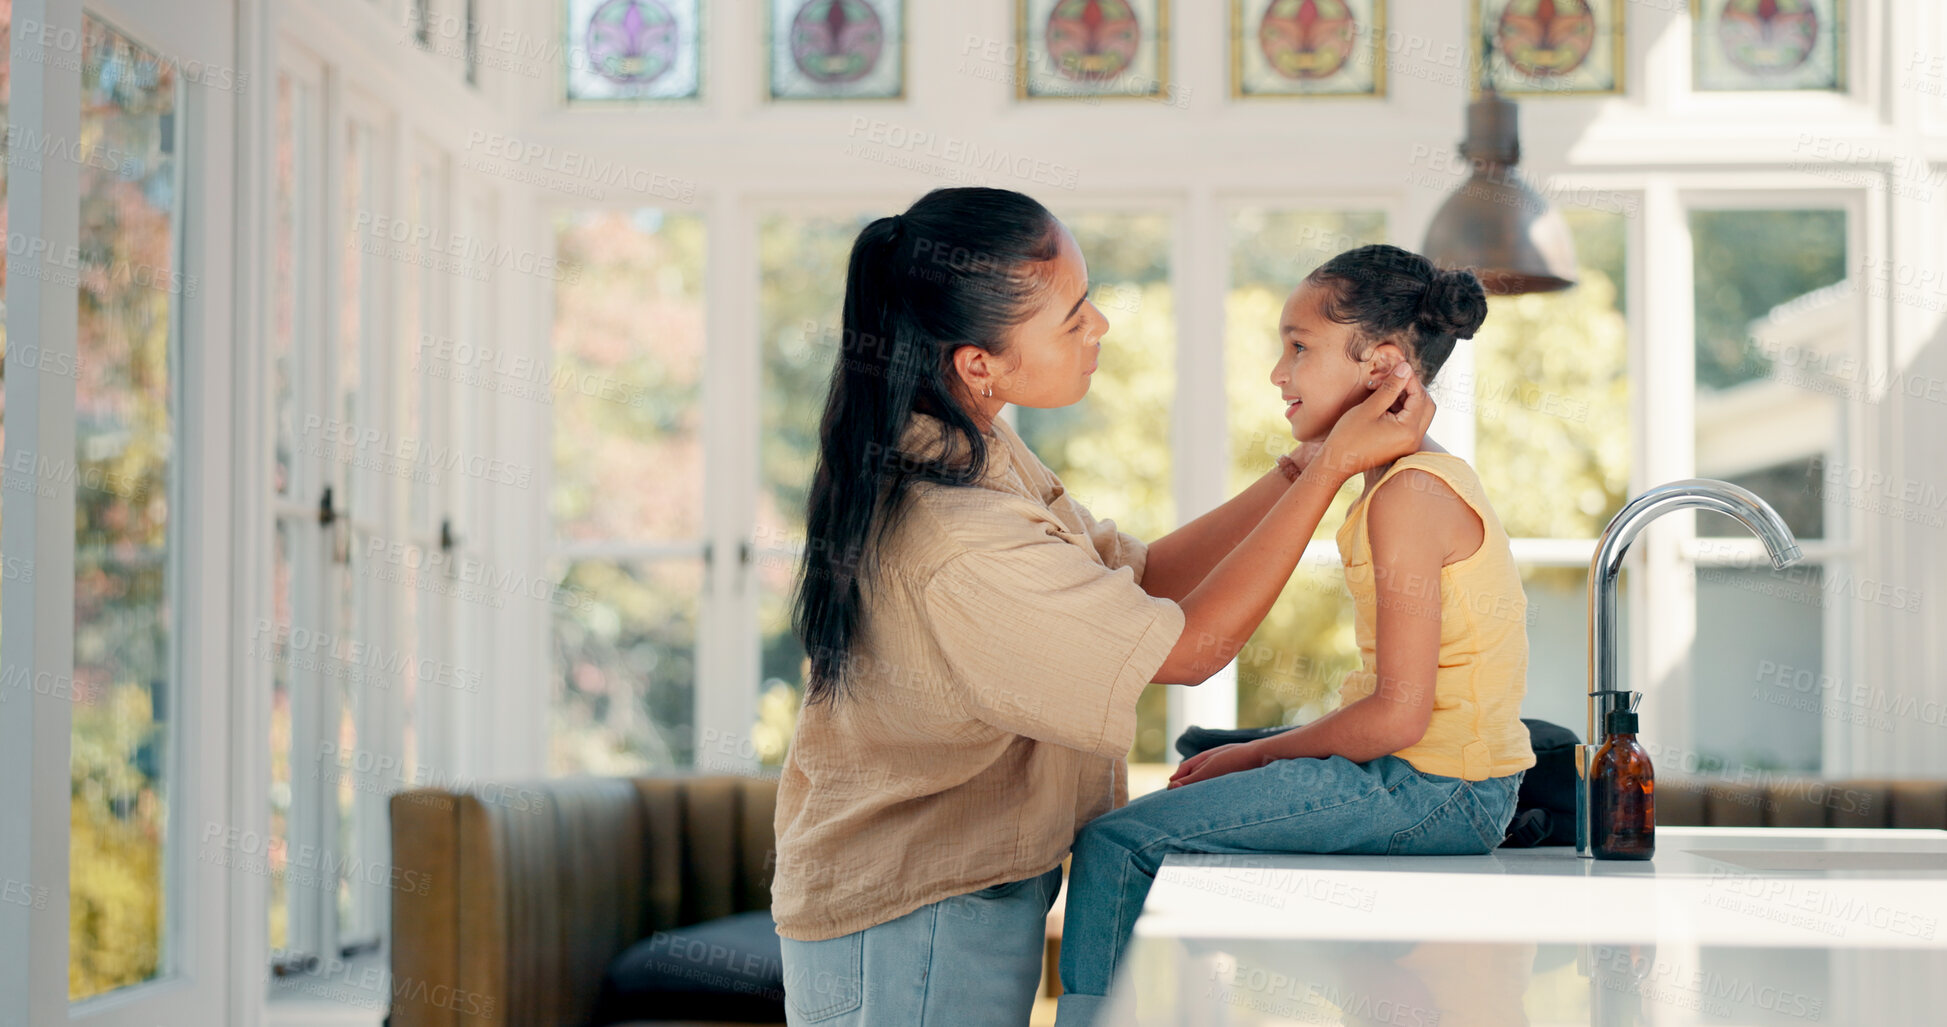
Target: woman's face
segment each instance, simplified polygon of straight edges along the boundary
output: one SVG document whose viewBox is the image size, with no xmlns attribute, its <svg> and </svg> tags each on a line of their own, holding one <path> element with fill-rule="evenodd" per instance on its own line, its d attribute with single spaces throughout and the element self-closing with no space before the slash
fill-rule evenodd
<svg viewBox="0 0 1947 1027">
<path fill-rule="evenodd" d="M 1371 348 L 1364 360 L 1355 360 L 1347 354 L 1356 334 L 1355 327 L 1326 318 L 1323 307 L 1329 297 L 1327 289 L 1306 281 L 1290 294 L 1280 318 L 1281 357 L 1271 370 L 1270 381 L 1280 389 L 1294 439 L 1302 442 L 1323 439 L 1342 415 L 1371 394 L 1365 382 L 1389 372 L 1402 355 L 1397 347 L 1387 342 Z"/>
<path fill-rule="evenodd" d="M 962 346 L 956 361 L 983 411 L 990 418 L 1006 403 L 1035 408 L 1053 408 L 1071 405 L 1085 396 L 1098 359 L 1100 340 L 1110 324 L 1090 300 L 1087 267 L 1076 242 L 1065 226 L 1058 226 L 1059 252 L 1054 258 L 1029 270 L 1040 279 L 1033 314 L 1010 331 L 1005 349 L 998 358 L 972 346 Z M 982 396 L 982 381 L 992 383 L 993 397 Z"/>
</svg>

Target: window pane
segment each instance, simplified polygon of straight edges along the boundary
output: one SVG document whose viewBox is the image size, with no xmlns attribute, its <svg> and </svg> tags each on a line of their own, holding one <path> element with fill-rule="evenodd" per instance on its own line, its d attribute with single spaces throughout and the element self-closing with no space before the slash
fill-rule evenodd
<svg viewBox="0 0 1947 1027">
<path fill-rule="evenodd" d="M 434 185 L 429 167 L 415 159 L 408 166 L 404 191 L 403 223 L 428 231 L 427 239 L 409 241 L 393 254 L 406 266 L 387 268 L 384 272 L 396 286 L 396 337 L 406 354 L 406 376 L 399 386 L 400 436 L 424 446 L 444 446 L 448 441 L 433 432 L 429 391 L 434 381 L 421 357 L 427 355 L 428 312 L 435 300 L 431 269 L 431 236 L 443 234 L 444 226 L 434 226 L 430 191 Z M 431 469 L 415 466 L 401 476 L 400 486 L 406 494 L 406 530 L 416 536 L 426 531 L 431 509 L 431 492 L 436 473 L 422 473 Z M 395 351 L 388 347 L 376 368 L 399 368 L 391 356 Z"/>
<path fill-rule="evenodd" d="M 356 774 L 337 774 L 333 790 L 329 767 L 313 754 L 306 754 L 310 771 L 325 776 L 326 789 L 320 795 L 334 824 L 333 837 L 342 872 L 332 881 L 319 880 L 316 886 L 326 889 L 337 912 L 337 941 L 342 943 L 366 929 L 353 900 L 353 873 L 362 838 L 358 829 L 357 808 L 360 795 Z M 360 730 L 373 719 L 367 694 L 378 684 L 362 675 L 326 673 L 313 678 L 322 688 L 334 691 L 333 722 L 326 720 L 323 734 L 335 753 L 379 752 L 382 744 L 376 733 Z M 368 637 L 359 614 L 361 602 L 375 604 L 380 596 L 368 566 L 361 574 L 359 564 L 372 563 L 366 550 L 354 549 L 349 555 L 351 564 L 334 564 L 327 570 L 336 604 L 334 627 L 344 637 L 359 639 Z M 397 589 L 398 602 L 408 611 L 414 599 L 414 588 Z M 299 873 L 305 878 L 317 878 L 315 871 L 300 864 Z M 325 938 L 327 946 L 335 939 Z"/>
<path fill-rule="evenodd" d="M 1819 291 L 1846 278 L 1846 222 L 1843 210 L 1733 210 L 1690 213 L 1695 266 L 1696 374 L 1696 465 L 1698 475 L 1740 483 L 1797 520 L 1791 526 L 1802 537 L 1822 537 L 1826 531 L 1816 503 L 1796 503 L 1839 437 L 1841 408 L 1835 394 L 1857 385 L 1832 377 L 1833 369 L 1858 366 L 1852 357 L 1860 351 L 1856 329 L 1833 331 L 1816 312 L 1857 301 L 1842 290 Z M 1745 529 L 1719 514 L 1699 513 L 1696 533 L 1705 536 L 1745 536 Z M 1841 318 L 1838 323 L 1856 326 L 1857 318 Z"/>
<path fill-rule="evenodd" d="M 1230 282 L 1226 300 L 1225 378 L 1229 413 L 1230 494 L 1242 491 L 1273 467 L 1277 456 L 1296 446 L 1269 371 L 1282 354 L 1277 328 L 1286 297 L 1313 268 L 1344 250 L 1385 240 L 1386 220 L 1382 212 L 1334 212 L 1245 208 L 1234 212 L 1229 220 Z M 1301 565 L 1237 658 L 1238 724 L 1245 726 L 1265 726 L 1311 720 L 1335 704 L 1340 679 L 1357 663 L 1350 602 L 1339 566 Z M 1321 521 L 1314 538 L 1332 539 L 1361 485 L 1356 478 L 1341 491 Z"/>
<path fill-rule="evenodd" d="M 1512 538 L 1590 538 L 1598 535 L 1627 499 L 1630 454 L 1627 326 L 1624 299 L 1626 225 L 1622 215 L 1572 209 L 1563 213 L 1574 235 L 1580 265 L 1578 285 L 1562 292 L 1490 297 L 1488 316 L 1476 338 L 1474 374 L 1437 379 L 1459 395 L 1471 397 L 1476 421 L 1476 466 L 1497 515 Z"/>
<path fill-rule="evenodd" d="M 90 700 L 75 705 L 72 746 L 70 998 L 79 999 L 153 978 L 168 971 L 166 916 L 173 914 L 164 885 L 171 856 L 171 770 L 176 761 L 172 717 L 175 688 L 173 529 L 174 476 L 175 293 L 181 287 L 174 208 L 178 198 L 175 65 L 90 17 L 84 18 L 80 128 L 82 139 L 123 157 L 108 167 L 79 163 L 80 247 L 78 350 L 84 373 L 76 387 L 75 684 Z"/>
<path fill-rule="evenodd" d="M 375 131 L 363 122 L 351 121 L 345 130 L 342 181 L 346 241 L 340 264 L 340 307 L 335 414 L 343 424 L 359 430 L 376 429 L 377 425 L 369 422 L 362 390 L 363 347 L 379 333 L 380 308 L 377 299 L 382 276 L 373 266 L 383 247 L 373 245 L 380 239 L 360 230 L 361 221 L 370 224 L 378 220 L 373 208 L 381 202 L 375 182 L 381 162 L 375 150 Z M 329 448 L 336 463 L 326 471 L 337 492 L 334 507 L 351 511 L 357 520 L 370 520 L 379 514 L 375 496 L 368 496 L 373 474 L 341 446 Z"/>
<path fill-rule="evenodd" d="M 705 226 L 696 216 L 643 208 L 635 211 L 588 211 L 562 215 L 555 222 L 557 257 L 578 272 L 557 283 L 554 337 L 555 483 L 552 501 L 558 539 L 587 543 L 694 539 L 702 534 L 703 458 L 701 411 Z M 704 566 L 700 558 L 647 561 L 585 559 L 568 564 L 553 609 L 556 675 L 549 767 L 556 773 L 622 774 L 690 765 L 693 746 L 695 626 Z"/>
<path fill-rule="evenodd" d="M 552 344 L 555 476 L 551 501 L 557 539 L 580 541 L 695 538 L 702 534 L 703 469 L 701 388 L 704 341 L 704 224 L 699 216 L 644 209 L 632 211 L 587 211 L 561 215 L 555 222 L 556 252 L 561 265 L 580 272 L 557 283 Z"/>
<path fill-rule="evenodd" d="M 780 765 L 793 726 L 804 681 L 805 654 L 790 626 L 790 600 L 804 535 L 809 484 L 816 465 L 819 426 L 833 368 L 844 347 L 841 318 L 845 279 L 851 245 L 873 215 L 804 215 L 779 213 L 762 217 L 759 226 L 759 323 L 762 372 L 760 475 L 754 557 L 758 587 L 761 675 L 758 723 L 753 727 L 753 743 L 762 764 Z"/>
<path fill-rule="evenodd" d="M 292 677 L 288 642 L 293 624 L 292 549 L 296 528 L 282 516 L 276 520 L 271 591 L 273 612 L 269 631 L 256 633 L 252 640 L 252 657 L 271 666 L 271 691 L 269 741 L 269 829 L 265 855 L 268 884 L 268 945 L 274 953 L 290 949 L 290 913 L 285 861 L 289 848 L 293 796 L 292 757 Z"/>
<path fill-rule="evenodd" d="M 697 616 L 704 568 L 700 559 L 634 562 L 580 561 L 569 567 L 562 586 L 578 599 L 555 607 L 555 679 L 549 767 L 553 774 L 633 775 L 692 764 Z"/>
<path fill-rule="evenodd" d="M 1842 714 L 1848 689 L 1826 687 L 1833 679 L 1825 674 L 1824 610 L 1832 604 L 1852 601 L 1842 590 L 1845 579 L 1817 565 L 1799 565 L 1778 572 L 1765 567 L 1699 567 L 1696 572 L 1697 627 L 1691 658 L 1693 723 L 1710 727 L 1694 734 L 1698 765 L 1691 772 L 1769 770 L 1818 774 L 1822 768 L 1823 717 Z"/>
<path fill-rule="evenodd" d="M 314 253 L 307 214 L 316 185 L 312 172 L 316 133 L 314 95 L 309 84 L 280 71 L 277 87 L 273 144 L 273 196 L 271 258 L 271 373 L 275 493 L 290 498 L 296 485 L 297 363 L 300 347 L 315 344 L 316 302 L 311 288 Z M 292 621 L 292 548 L 297 527 L 280 515 L 275 522 L 272 591 L 273 615 L 269 629 L 252 635 L 253 658 L 269 667 L 271 678 L 269 755 L 270 765 L 267 866 L 269 948 L 278 953 L 291 948 L 289 895 L 284 860 L 288 852 L 293 815 L 291 669 L 287 647 Z"/>
<path fill-rule="evenodd" d="M 296 339 L 301 327 L 315 324 L 316 312 L 308 286 L 312 244 L 305 215 L 311 192 L 316 186 L 312 179 L 314 98 L 309 84 L 280 73 L 276 92 L 273 167 L 274 194 L 271 257 L 271 359 L 275 489 L 280 496 L 290 494 L 296 413 L 294 384 Z"/>
</svg>

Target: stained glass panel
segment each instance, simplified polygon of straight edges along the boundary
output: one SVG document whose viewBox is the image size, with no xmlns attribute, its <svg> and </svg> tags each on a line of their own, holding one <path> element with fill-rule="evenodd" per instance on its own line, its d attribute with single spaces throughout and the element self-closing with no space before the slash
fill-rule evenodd
<svg viewBox="0 0 1947 1027">
<path fill-rule="evenodd" d="M 1022 98 L 1167 97 L 1169 0 L 1021 0 L 1017 9 L 1017 95 Z"/>
<path fill-rule="evenodd" d="M 770 0 L 770 94 L 773 99 L 821 99 L 900 98 L 904 92 L 904 0 Z"/>
<path fill-rule="evenodd" d="M 1490 79 L 1497 91 L 1509 95 L 1556 94 L 1603 94 L 1621 92 L 1626 4 L 1621 0 L 1477 0 L 1471 81 L 1478 82 L 1482 53 L 1488 54 Z"/>
<path fill-rule="evenodd" d="M 1380 46 L 1385 30 L 1386 0 L 1232 0 L 1232 91 L 1234 96 L 1383 96 L 1386 69 Z"/>
<path fill-rule="evenodd" d="M 567 98 L 571 101 L 656 100 L 693 99 L 700 95 L 700 14 L 698 0 L 567 0 L 564 55 L 567 74 Z"/>
<path fill-rule="evenodd" d="M 1845 0 L 1692 0 L 1694 88 L 1703 91 L 1778 90 L 1843 90 L 1845 86 L 1844 43 L 1846 32 Z"/>
</svg>

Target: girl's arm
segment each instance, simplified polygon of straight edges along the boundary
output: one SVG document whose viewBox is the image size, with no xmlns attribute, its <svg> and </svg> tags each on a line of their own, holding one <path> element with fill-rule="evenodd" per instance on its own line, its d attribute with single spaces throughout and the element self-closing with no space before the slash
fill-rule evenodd
<svg viewBox="0 0 1947 1027">
<path fill-rule="evenodd" d="M 1291 484 L 1276 465 L 1238 495 L 1150 544 L 1141 587 L 1151 595 L 1181 602 L 1260 522 Z M 1308 444 L 1290 454 L 1302 470 L 1318 447 Z"/>
<path fill-rule="evenodd" d="M 1228 664 L 1260 624 L 1295 569 L 1299 559 L 1339 487 L 1354 471 L 1381 465 L 1417 447 L 1435 407 L 1416 378 L 1389 376 L 1370 398 L 1341 417 L 1316 458 L 1237 545 L 1178 603 L 1184 615 L 1184 629 L 1151 680 L 1161 683 L 1198 684 Z M 1403 394 L 1406 400 L 1398 413 L 1388 409 Z M 1397 369 L 1410 370 L 1403 360 Z"/>
<path fill-rule="evenodd" d="M 1182 762 L 1172 776 L 1170 788 L 1288 758 L 1342 756 L 1360 764 L 1410 747 L 1423 737 L 1431 716 L 1441 628 L 1440 570 L 1463 545 L 1462 556 L 1478 548 L 1478 540 L 1467 546 L 1454 510 L 1459 498 L 1438 477 L 1411 468 L 1391 478 L 1369 498 L 1368 529 L 1372 547 L 1376 600 L 1376 688 L 1373 694 L 1299 727 L 1257 741 L 1214 748 Z"/>
</svg>

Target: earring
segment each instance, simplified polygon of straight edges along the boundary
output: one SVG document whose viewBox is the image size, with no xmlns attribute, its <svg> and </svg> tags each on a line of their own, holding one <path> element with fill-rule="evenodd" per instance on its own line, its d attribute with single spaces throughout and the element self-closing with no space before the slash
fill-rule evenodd
<svg viewBox="0 0 1947 1027">
<path fill-rule="evenodd" d="M 983 395 L 989 398 L 993 396 L 991 384 L 989 384 L 984 387 Z"/>
</svg>

